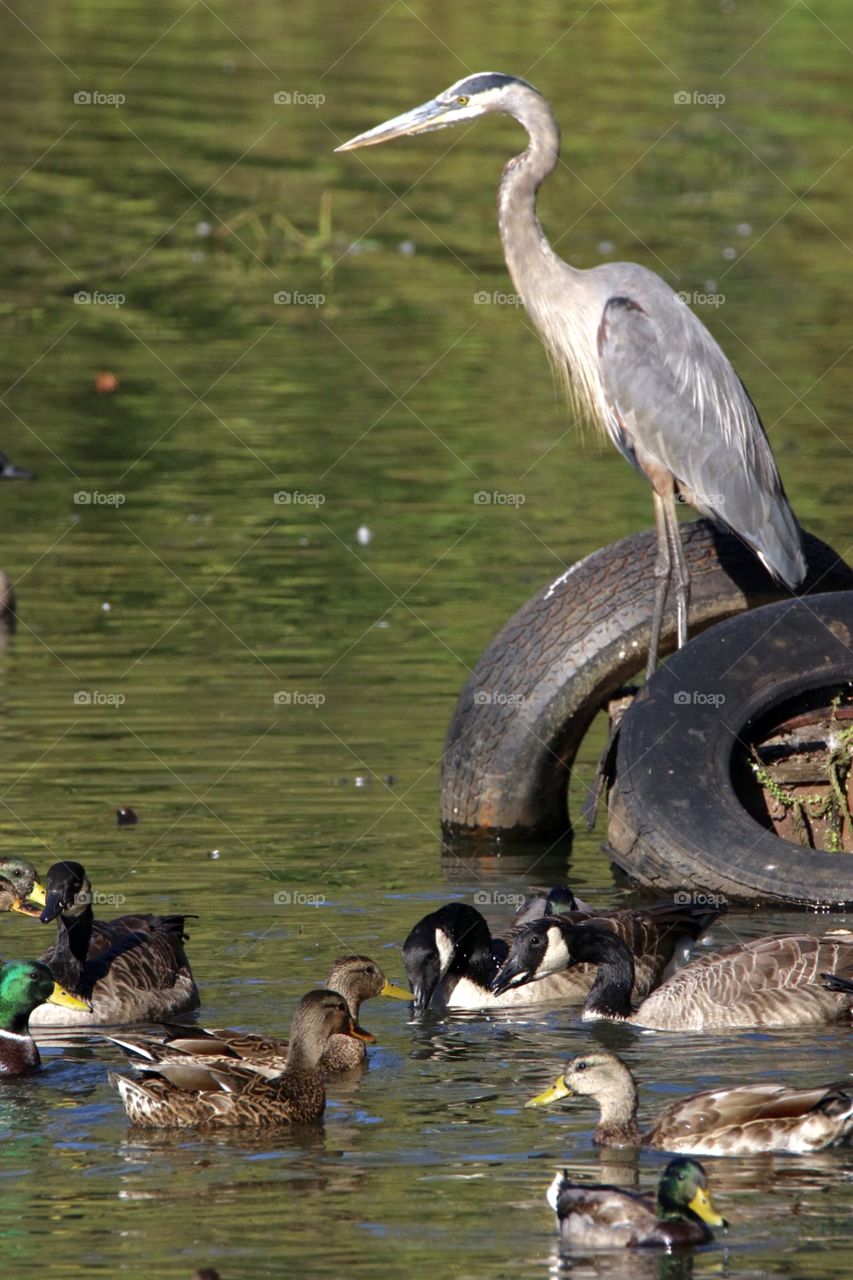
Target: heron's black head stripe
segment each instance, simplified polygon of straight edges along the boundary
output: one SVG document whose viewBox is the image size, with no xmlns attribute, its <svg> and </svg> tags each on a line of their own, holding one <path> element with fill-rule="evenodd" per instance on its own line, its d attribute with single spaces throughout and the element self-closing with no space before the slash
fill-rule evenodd
<svg viewBox="0 0 853 1280">
<path fill-rule="evenodd" d="M 486 72 L 475 74 L 462 81 L 458 82 L 454 87 L 454 94 L 473 96 L 491 89 L 499 89 L 514 84 L 520 84 L 530 89 L 534 88 L 521 78 L 499 73 Z"/>
</svg>

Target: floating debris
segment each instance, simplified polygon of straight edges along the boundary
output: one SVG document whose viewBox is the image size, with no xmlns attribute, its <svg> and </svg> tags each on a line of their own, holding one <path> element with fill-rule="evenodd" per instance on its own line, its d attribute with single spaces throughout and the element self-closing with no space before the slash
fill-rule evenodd
<svg viewBox="0 0 853 1280">
<path fill-rule="evenodd" d="M 120 384 L 119 379 L 114 373 L 107 371 L 100 371 L 95 374 L 95 388 L 98 394 L 112 394 L 117 390 Z"/>
<path fill-rule="evenodd" d="M 123 806 L 116 809 L 116 820 L 118 826 L 128 826 L 138 823 L 139 819 L 134 810 L 128 806 Z"/>
</svg>

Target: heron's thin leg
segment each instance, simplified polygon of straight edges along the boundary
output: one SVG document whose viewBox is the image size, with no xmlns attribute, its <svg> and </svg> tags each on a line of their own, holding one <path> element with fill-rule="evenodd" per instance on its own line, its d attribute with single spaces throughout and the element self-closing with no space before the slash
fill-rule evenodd
<svg viewBox="0 0 853 1280">
<path fill-rule="evenodd" d="M 663 500 L 669 550 L 673 569 L 672 574 L 676 604 L 677 632 L 677 644 L 679 649 L 686 645 L 688 636 L 689 572 L 684 555 L 679 525 L 672 496 Z"/>
<path fill-rule="evenodd" d="M 667 520 L 667 501 L 654 491 L 654 503 L 657 537 L 656 557 L 654 566 L 655 594 L 651 626 L 646 671 L 646 680 L 653 675 L 656 665 L 664 610 L 668 588 L 672 572 L 671 545 Z"/>
</svg>

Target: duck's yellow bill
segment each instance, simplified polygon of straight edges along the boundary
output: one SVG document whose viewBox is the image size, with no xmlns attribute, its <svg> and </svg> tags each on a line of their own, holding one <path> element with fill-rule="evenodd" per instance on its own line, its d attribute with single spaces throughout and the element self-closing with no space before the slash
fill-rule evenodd
<svg viewBox="0 0 853 1280">
<path fill-rule="evenodd" d="M 696 1192 L 693 1198 L 689 1203 L 689 1208 L 703 1220 L 710 1225 L 720 1227 L 727 1226 L 726 1220 L 714 1210 L 709 1194 L 705 1189 L 700 1187 Z"/>
<path fill-rule="evenodd" d="M 48 996 L 47 1002 L 64 1007 L 85 1011 L 90 1011 L 90 1006 L 88 1002 L 71 994 L 59 984 L 55 982 L 52 993 Z"/>
<path fill-rule="evenodd" d="M 526 1108 L 546 1106 L 558 1100 L 572 1095 L 572 1090 L 567 1086 L 563 1075 L 560 1075 L 551 1087 L 525 1103 Z"/>
<path fill-rule="evenodd" d="M 413 993 L 394 984 L 386 979 L 383 987 L 379 993 L 379 996 L 401 1000 L 413 1001 L 415 998 Z"/>
<path fill-rule="evenodd" d="M 41 908 L 46 905 L 46 891 L 40 882 L 35 880 L 25 902 L 18 897 L 9 910 L 25 915 L 39 917 Z M 35 904 L 30 907 L 30 903 Z"/>
</svg>

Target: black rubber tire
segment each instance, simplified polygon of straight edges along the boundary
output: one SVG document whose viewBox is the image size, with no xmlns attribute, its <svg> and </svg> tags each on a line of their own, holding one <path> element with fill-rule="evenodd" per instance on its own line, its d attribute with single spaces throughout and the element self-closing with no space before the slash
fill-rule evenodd
<svg viewBox="0 0 853 1280">
<path fill-rule="evenodd" d="M 441 819 L 448 844 L 470 843 L 470 837 L 517 834 L 526 840 L 533 836 L 552 840 L 571 831 L 568 813 L 568 776 L 578 748 L 593 719 L 619 686 L 645 666 L 654 591 L 655 534 L 649 530 L 617 542 L 579 561 L 520 608 L 489 646 L 461 693 L 448 732 L 441 777 Z M 680 525 L 691 582 L 690 636 L 737 613 L 791 595 L 777 586 L 738 538 L 703 520 Z M 853 572 L 829 546 L 806 533 L 803 546 L 810 570 L 803 591 L 853 590 Z M 675 644 L 674 610 L 666 610 L 660 654 L 671 651 Z"/>
<path fill-rule="evenodd" d="M 781 838 L 755 821 L 743 807 L 732 782 L 732 757 L 737 744 L 749 736 L 751 725 L 780 705 L 814 691 L 853 682 L 853 590 L 768 605 L 718 625 L 673 656 L 641 690 L 621 721 L 609 810 L 611 857 L 633 878 L 655 890 L 701 890 L 724 894 L 725 898 L 831 906 L 853 906 L 853 854 L 811 850 Z"/>
</svg>

